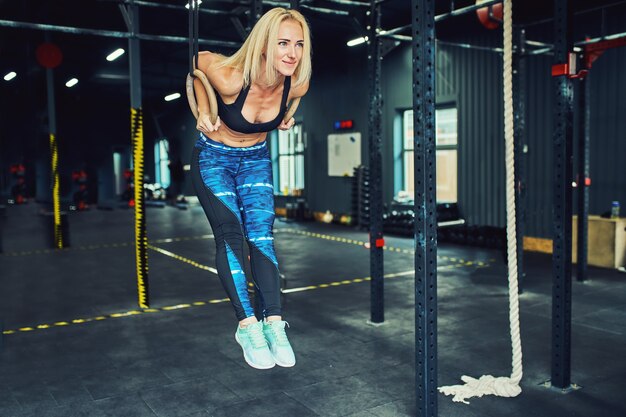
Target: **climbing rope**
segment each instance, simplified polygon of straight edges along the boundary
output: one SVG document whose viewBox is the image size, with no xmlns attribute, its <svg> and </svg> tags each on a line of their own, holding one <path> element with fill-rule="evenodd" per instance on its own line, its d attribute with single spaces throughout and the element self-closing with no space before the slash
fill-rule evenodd
<svg viewBox="0 0 626 417">
<path fill-rule="evenodd" d="M 512 0 L 504 0 L 503 17 L 503 72 L 505 151 L 506 175 L 507 242 L 509 287 L 509 315 L 512 352 L 512 372 L 510 377 L 494 377 L 490 375 L 484 375 L 477 379 L 465 375 L 460 378 L 466 385 L 445 386 L 438 389 L 445 395 L 454 395 L 453 401 L 469 404 L 467 398 L 478 397 L 485 395 L 496 395 L 504 397 L 515 397 L 521 393 L 520 383 L 522 376 L 522 357 L 519 316 L 518 278 L 517 273 L 517 251 L 514 170 L 514 121 L 512 73 Z"/>
</svg>

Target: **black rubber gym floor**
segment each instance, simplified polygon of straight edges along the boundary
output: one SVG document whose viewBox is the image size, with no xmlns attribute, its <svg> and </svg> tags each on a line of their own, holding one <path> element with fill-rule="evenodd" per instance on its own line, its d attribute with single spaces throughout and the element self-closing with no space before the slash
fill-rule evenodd
<svg viewBox="0 0 626 417">
<path fill-rule="evenodd" d="M 5 326 L 0 355 L 0 416 L 116 416 L 280 416 L 417 416 L 414 403 L 414 294 L 412 240 L 386 236 L 385 267 L 385 326 L 373 328 L 365 323 L 369 316 L 369 253 L 362 245 L 368 234 L 347 227 L 308 223 L 276 222 L 276 249 L 288 292 L 283 297 L 288 330 L 298 361 L 296 368 L 259 371 L 247 366 L 233 337 L 237 321 L 214 272 L 214 244 L 208 223 L 199 206 L 183 211 L 172 208 L 148 208 L 150 311 L 137 308 L 133 213 L 129 210 L 70 212 L 71 249 L 49 251 L 38 205 L 10 206 L 3 233 L 4 253 L 0 255 L 0 318 Z M 550 376 L 551 326 L 551 258 L 545 255 L 526 253 L 525 262 L 527 273 L 520 301 L 524 372 L 521 395 L 515 398 L 487 397 L 471 399 L 469 405 L 453 403 L 451 397 L 438 395 L 439 416 L 488 417 L 515 416 L 626 416 L 621 386 L 626 375 L 626 273 L 590 267 L 590 281 L 573 283 L 572 326 L 572 382 L 583 387 L 566 395 L 541 386 Z M 509 376 L 511 368 L 506 268 L 500 251 L 445 245 L 438 247 L 438 348 L 439 386 L 458 384 L 462 375 Z"/>
</svg>

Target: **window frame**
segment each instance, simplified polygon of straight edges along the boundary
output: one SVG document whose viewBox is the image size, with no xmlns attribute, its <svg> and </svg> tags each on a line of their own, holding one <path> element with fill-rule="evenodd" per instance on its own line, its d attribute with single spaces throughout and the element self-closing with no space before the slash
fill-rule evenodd
<svg viewBox="0 0 626 417">
<path fill-rule="evenodd" d="M 286 131 L 277 130 L 273 132 L 271 139 L 272 160 L 274 179 L 274 195 L 287 196 L 303 196 L 306 185 L 305 177 L 306 169 L 306 135 L 303 129 L 302 123 L 296 123 L 292 128 Z M 281 160 L 286 157 L 293 166 L 293 179 L 290 174 L 287 182 L 293 184 L 293 188 L 289 187 L 286 194 L 281 187 Z M 295 139 L 294 143 L 288 143 L 286 152 L 282 149 L 280 141 L 281 135 L 293 136 Z M 299 157 L 302 165 L 301 171 L 298 169 L 298 159 Z M 301 185 L 300 189 L 297 185 Z"/>
<path fill-rule="evenodd" d="M 171 178 L 169 168 L 169 141 L 167 137 L 161 137 L 156 140 L 154 145 L 155 169 L 155 175 L 154 182 L 160 184 L 164 188 L 168 188 L 171 184 Z"/>
<path fill-rule="evenodd" d="M 411 131 L 412 129 L 413 117 L 412 113 L 414 109 L 408 108 L 400 111 L 399 135 L 400 137 L 399 144 L 401 148 L 397 155 L 402 167 L 399 171 L 401 185 L 400 189 L 407 191 L 409 190 L 410 175 L 407 172 L 408 167 L 407 158 L 414 153 L 412 135 L 410 136 L 411 140 L 407 141 L 408 138 L 406 134 L 408 129 L 406 124 L 407 118 L 411 121 Z M 454 109 L 456 114 L 455 121 L 456 133 L 455 138 L 453 143 L 449 143 L 439 144 L 439 138 L 436 131 L 436 152 L 443 151 L 456 151 L 456 197 L 453 201 L 445 200 L 438 200 L 437 203 L 454 203 L 458 202 L 458 185 L 459 147 L 459 110 L 456 102 L 445 102 L 447 103 L 437 104 L 435 109 L 437 117 L 437 113 Z M 437 131 L 439 125 L 436 120 L 435 130 Z M 407 117 L 410 111 L 411 116 Z M 410 147 L 406 146 L 410 143 Z"/>
</svg>

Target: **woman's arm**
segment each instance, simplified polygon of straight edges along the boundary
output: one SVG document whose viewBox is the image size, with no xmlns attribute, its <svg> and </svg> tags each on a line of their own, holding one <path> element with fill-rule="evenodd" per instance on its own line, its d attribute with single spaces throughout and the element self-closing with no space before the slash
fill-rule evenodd
<svg viewBox="0 0 626 417">
<path fill-rule="evenodd" d="M 289 99 L 294 99 L 303 97 L 307 93 L 309 86 L 309 80 L 307 82 L 299 86 L 292 89 L 289 94 Z M 282 121 L 278 128 L 280 130 L 289 130 L 295 123 L 294 117 L 292 117 L 287 121 Z"/>
<path fill-rule="evenodd" d="M 231 98 L 239 94 L 243 86 L 243 77 L 240 72 L 232 68 L 219 66 L 221 55 L 211 52 L 205 51 L 199 53 L 198 62 L 198 68 L 205 73 L 209 82 L 216 92 L 223 100 L 227 101 Z M 202 85 L 200 80 L 195 79 L 194 84 L 196 91 L 199 115 L 198 120 L 202 119 L 202 123 L 198 123 L 198 130 L 207 133 L 211 131 L 215 131 L 221 125 L 219 117 L 214 127 L 210 123 L 208 113 L 208 98 Z"/>
<path fill-rule="evenodd" d="M 220 127 L 221 123 L 219 117 L 217 119 L 214 125 L 211 123 L 209 115 L 209 100 L 205 89 L 201 81 L 197 77 L 194 80 L 194 88 L 198 109 L 197 129 L 206 134 L 210 132 L 215 131 Z M 198 59 L 197 68 L 201 70 L 207 77 L 209 81 L 219 95 L 219 90 L 212 79 L 216 78 L 211 70 L 211 66 L 214 62 L 214 54 L 207 51 L 199 52 Z"/>
<path fill-rule="evenodd" d="M 309 87 L 309 80 L 301 85 L 292 89 L 291 90 L 289 95 L 291 99 L 303 97 L 308 91 Z"/>
</svg>

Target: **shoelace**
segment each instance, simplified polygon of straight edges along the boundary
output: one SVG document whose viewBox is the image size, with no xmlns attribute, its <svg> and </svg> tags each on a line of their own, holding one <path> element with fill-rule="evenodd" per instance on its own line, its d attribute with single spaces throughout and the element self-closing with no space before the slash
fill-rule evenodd
<svg viewBox="0 0 626 417">
<path fill-rule="evenodd" d="M 249 338 L 254 349 L 259 349 L 265 347 L 266 343 L 264 335 L 262 329 L 262 327 L 258 326 L 248 326 L 248 332 Z"/>
<path fill-rule="evenodd" d="M 289 342 L 283 326 L 275 326 L 271 324 L 270 325 L 271 330 L 272 328 L 272 332 L 275 336 L 279 345 L 284 345 L 289 344 Z M 289 325 L 286 321 L 285 324 L 288 328 L 290 326 Z"/>
</svg>

